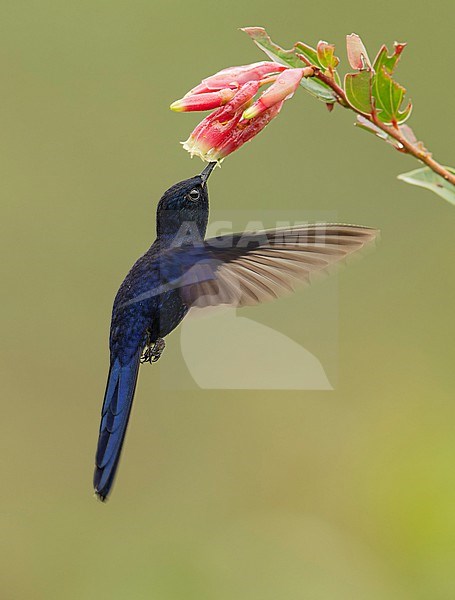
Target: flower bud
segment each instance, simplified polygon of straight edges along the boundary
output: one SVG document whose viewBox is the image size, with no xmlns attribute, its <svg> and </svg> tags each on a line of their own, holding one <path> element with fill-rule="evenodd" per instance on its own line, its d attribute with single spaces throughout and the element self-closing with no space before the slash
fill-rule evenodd
<svg viewBox="0 0 455 600">
<path fill-rule="evenodd" d="M 292 97 L 300 82 L 303 76 L 303 69 L 297 68 L 295 69 L 288 69 L 281 73 L 274 82 L 251 107 L 246 110 L 243 115 L 243 119 L 251 119 L 259 115 L 276 104 Z"/>
<path fill-rule="evenodd" d="M 239 90 L 234 97 L 224 108 L 218 117 L 221 119 L 226 119 L 230 117 L 241 108 L 246 108 L 257 93 L 259 89 L 259 81 L 250 81 L 241 86 Z"/>
<path fill-rule="evenodd" d="M 174 102 L 170 105 L 170 109 L 176 112 L 202 111 L 209 110 L 221 107 L 232 100 L 236 93 L 235 89 L 226 88 L 218 91 L 188 96 Z"/>
<path fill-rule="evenodd" d="M 187 96 L 204 93 L 225 88 L 236 88 L 250 81 L 259 81 L 266 75 L 282 72 L 288 68 L 275 62 L 267 61 L 260 62 L 247 65 L 227 68 L 205 79 L 197 86 L 190 91 Z"/>
</svg>

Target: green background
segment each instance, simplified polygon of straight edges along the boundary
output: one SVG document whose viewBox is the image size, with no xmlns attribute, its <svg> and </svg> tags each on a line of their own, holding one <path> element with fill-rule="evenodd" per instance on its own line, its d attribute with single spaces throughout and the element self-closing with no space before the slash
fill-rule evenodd
<svg viewBox="0 0 455 600">
<path fill-rule="evenodd" d="M 320 38 L 335 42 L 345 69 L 344 34 L 360 33 L 373 56 L 380 43 L 409 42 L 396 77 L 409 91 L 416 108 L 409 124 L 441 161 L 454 165 L 452 47 L 454 11 L 452 0 L 363 3 L 335 3 L 194 2 L 2 0 L 0 17 L 2 213 L 1 412 L 0 596 L 6 600 L 177 599 L 263 600 L 452 599 L 455 595 L 455 498 L 453 422 L 454 304 L 453 239 L 455 208 L 429 192 L 400 183 L 395 176 L 419 165 L 353 125 L 353 114 L 336 109 L 332 114 L 301 90 L 262 135 L 228 159 L 210 183 L 212 205 L 224 210 L 336 211 L 339 220 L 378 226 L 383 237 L 375 252 L 340 273 L 338 291 L 338 360 L 335 392 L 224 391 L 166 390 L 160 382 L 161 365 L 142 370 L 125 453 L 114 495 L 106 506 L 93 500 L 91 488 L 92 466 L 107 368 L 107 340 L 112 298 L 127 269 L 153 240 L 155 203 L 168 185 L 201 170 L 178 146 L 198 121 L 198 115 L 174 115 L 167 107 L 203 77 L 226 66 L 264 59 L 238 26 L 265 25 L 275 40 L 287 46 L 299 38 L 314 45 Z M 331 284 L 323 281 L 305 292 L 248 312 L 248 316 L 278 329 L 318 354 L 317 335 L 309 347 L 304 333 L 323 318 L 322 306 Z M 161 359 L 181 373 L 177 331 L 167 339 L 171 351 Z"/>
</svg>

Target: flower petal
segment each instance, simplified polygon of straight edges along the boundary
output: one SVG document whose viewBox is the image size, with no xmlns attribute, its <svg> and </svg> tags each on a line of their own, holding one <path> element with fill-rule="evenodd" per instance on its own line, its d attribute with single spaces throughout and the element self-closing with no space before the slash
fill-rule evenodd
<svg viewBox="0 0 455 600">
<path fill-rule="evenodd" d="M 276 80 L 262 95 L 255 103 L 244 112 L 243 119 L 251 119 L 259 115 L 277 103 L 288 99 L 292 97 L 300 82 L 303 76 L 303 69 L 295 68 L 297 69 L 288 69 L 279 75 Z"/>
<path fill-rule="evenodd" d="M 261 62 L 240 66 L 226 68 L 211 76 L 201 81 L 203 82 L 191 90 L 186 96 L 219 90 L 227 87 L 234 88 L 238 87 L 250 81 L 259 81 L 266 75 L 273 73 L 279 73 L 287 69 L 287 67 L 271 61 L 261 61 Z"/>
<path fill-rule="evenodd" d="M 170 105 L 170 109 L 176 112 L 180 112 L 199 111 L 210 110 L 221 107 L 230 101 L 235 95 L 237 91 L 229 88 L 226 88 L 218 91 L 188 96 L 174 102 Z"/>
</svg>

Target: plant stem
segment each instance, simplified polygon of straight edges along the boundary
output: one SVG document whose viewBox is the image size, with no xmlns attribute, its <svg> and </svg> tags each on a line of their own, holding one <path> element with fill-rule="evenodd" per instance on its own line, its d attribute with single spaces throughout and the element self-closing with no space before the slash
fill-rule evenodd
<svg viewBox="0 0 455 600">
<path fill-rule="evenodd" d="M 338 103 L 347 108 L 364 117 L 399 143 L 402 151 L 413 156 L 422 162 L 433 171 L 455 186 L 455 175 L 449 171 L 432 158 L 432 154 L 418 145 L 414 144 L 405 138 L 397 127 L 387 125 L 379 120 L 375 112 L 368 114 L 357 109 L 350 104 L 344 91 L 332 78 L 326 75 L 317 67 L 313 65 L 312 68 L 313 72 L 313 76 L 330 87 L 336 95 Z M 311 76 L 310 74 L 304 76 Z"/>
<path fill-rule="evenodd" d="M 384 124 L 374 114 L 373 116 L 369 115 L 367 118 L 388 135 L 394 139 L 403 147 L 405 151 L 424 163 L 433 171 L 455 186 L 455 175 L 446 169 L 435 160 L 432 157 L 431 153 L 409 142 L 401 133 L 398 128 Z"/>
</svg>

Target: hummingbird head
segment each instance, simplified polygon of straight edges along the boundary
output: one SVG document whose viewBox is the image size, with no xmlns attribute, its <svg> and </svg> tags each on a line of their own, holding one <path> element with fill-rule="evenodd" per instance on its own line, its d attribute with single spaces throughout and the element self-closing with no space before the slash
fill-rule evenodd
<svg viewBox="0 0 455 600">
<path fill-rule="evenodd" d="M 157 209 L 157 237 L 177 238 L 185 230 L 188 243 L 193 237 L 203 241 L 205 235 L 209 212 L 209 202 L 207 181 L 217 162 L 210 162 L 200 174 L 175 184 L 165 192 L 159 202 Z"/>
</svg>

